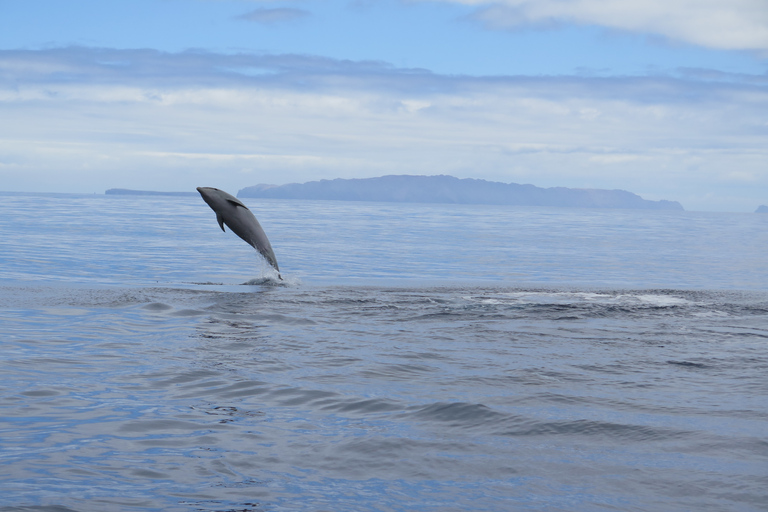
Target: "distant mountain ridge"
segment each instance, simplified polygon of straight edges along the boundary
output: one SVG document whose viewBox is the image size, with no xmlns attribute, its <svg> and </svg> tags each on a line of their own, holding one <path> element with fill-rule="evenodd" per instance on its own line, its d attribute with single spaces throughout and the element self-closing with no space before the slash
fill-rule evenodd
<svg viewBox="0 0 768 512">
<path fill-rule="evenodd" d="M 398 202 L 510 205 L 601 208 L 624 208 L 683 211 L 680 202 L 664 200 L 656 201 L 646 200 L 635 194 L 622 190 L 586 189 L 572 189 L 563 187 L 543 188 L 532 185 L 509 184 L 476 179 L 461 179 L 445 175 L 431 176 L 390 175 L 374 178 L 324 180 L 275 186 L 264 184 L 242 188 L 236 196 L 243 198 L 305 199 L 320 200 Z"/>
</svg>

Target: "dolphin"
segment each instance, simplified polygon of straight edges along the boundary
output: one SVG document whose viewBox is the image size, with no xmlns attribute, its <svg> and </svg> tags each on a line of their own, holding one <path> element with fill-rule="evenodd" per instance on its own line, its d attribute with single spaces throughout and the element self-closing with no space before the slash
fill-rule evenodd
<svg viewBox="0 0 768 512">
<path fill-rule="evenodd" d="M 270 243 L 263 229 L 251 211 L 237 198 L 221 190 L 211 187 L 197 187 L 197 191 L 216 214 L 217 221 L 224 232 L 224 223 L 238 236 L 256 249 L 278 273 L 278 277 L 282 280 L 276 258 Z"/>
</svg>

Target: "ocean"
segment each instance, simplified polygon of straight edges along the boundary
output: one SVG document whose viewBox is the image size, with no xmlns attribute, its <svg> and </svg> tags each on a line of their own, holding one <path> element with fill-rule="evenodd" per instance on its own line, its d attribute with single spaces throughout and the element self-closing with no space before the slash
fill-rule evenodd
<svg viewBox="0 0 768 512">
<path fill-rule="evenodd" d="M 210 208 L 198 197 L 0 194 L 0 511 L 96 512 L 113 511 L 330 511 L 768 511 L 768 215 L 463 205 L 269 200 L 246 200 L 271 240 L 285 281 L 279 281 L 259 255 L 231 232 L 222 233 Z"/>
</svg>

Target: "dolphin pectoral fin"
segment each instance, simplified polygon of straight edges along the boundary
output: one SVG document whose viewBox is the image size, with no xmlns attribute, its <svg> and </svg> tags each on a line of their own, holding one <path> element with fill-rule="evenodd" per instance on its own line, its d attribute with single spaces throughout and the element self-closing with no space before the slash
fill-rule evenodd
<svg viewBox="0 0 768 512">
<path fill-rule="evenodd" d="M 217 212 L 216 214 L 216 218 L 218 223 L 223 231 L 225 232 L 224 224 L 222 216 Z"/>
</svg>

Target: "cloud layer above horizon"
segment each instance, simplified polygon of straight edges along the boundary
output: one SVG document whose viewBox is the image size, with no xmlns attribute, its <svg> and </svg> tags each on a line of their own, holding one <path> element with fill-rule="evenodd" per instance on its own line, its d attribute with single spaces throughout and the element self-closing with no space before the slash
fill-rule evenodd
<svg viewBox="0 0 768 512">
<path fill-rule="evenodd" d="M 636 0 L 441 0 L 479 7 L 470 17 L 492 28 L 501 29 L 517 29 L 532 26 L 544 27 L 571 23 L 600 26 L 611 29 L 661 36 L 677 41 L 714 48 L 734 50 L 752 50 L 768 52 L 768 7 L 764 0 L 645 0 L 641 2 Z"/>
<path fill-rule="evenodd" d="M 260 8 L 245 13 L 238 16 L 234 19 L 254 22 L 268 25 L 272 24 L 289 22 L 304 18 L 310 15 L 309 11 L 293 8 Z"/>
<path fill-rule="evenodd" d="M 768 190 L 765 164 L 768 159 L 768 78 L 689 73 L 675 77 L 461 77 L 397 68 L 378 62 L 355 62 L 295 55 L 229 55 L 206 52 L 168 53 L 153 51 L 68 48 L 39 51 L 0 51 L 0 115 L 5 121 L 0 129 L 0 174 L 5 190 L 41 190 L 96 193 L 112 187 L 179 190 L 210 184 L 233 190 L 260 183 L 278 184 L 336 177 L 368 177 L 386 174 L 441 174 L 549 186 L 628 189 L 648 199 L 680 200 L 688 209 L 732 209 L 755 210 L 762 190 Z"/>
</svg>

